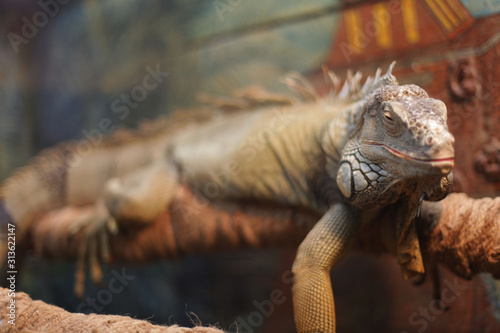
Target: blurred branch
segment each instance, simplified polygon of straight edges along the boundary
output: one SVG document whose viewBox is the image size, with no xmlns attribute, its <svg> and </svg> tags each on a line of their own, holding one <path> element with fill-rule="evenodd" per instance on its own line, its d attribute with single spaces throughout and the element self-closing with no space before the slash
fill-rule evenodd
<svg viewBox="0 0 500 333">
<path fill-rule="evenodd" d="M 114 261 L 127 262 L 146 262 L 151 260 L 176 258 L 184 255 L 251 247 L 261 248 L 274 247 L 297 247 L 318 219 L 318 215 L 305 210 L 247 203 L 209 204 L 196 197 L 188 188 L 180 187 L 169 209 L 152 223 L 140 228 L 122 228 L 118 234 L 110 238 L 111 255 Z M 420 216 L 416 221 L 421 247 L 425 257 L 442 264 L 462 278 L 470 278 L 474 275 L 483 272 L 490 272 L 496 277 L 500 277 L 500 198 L 473 199 L 464 194 L 453 193 L 439 202 L 424 202 Z M 70 227 L 77 216 L 85 213 L 86 207 L 66 207 L 42 217 L 32 229 L 32 241 L 36 254 L 42 257 L 76 259 L 81 234 L 71 236 Z M 367 252 L 392 252 L 393 217 L 389 208 L 361 230 L 355 248 Z"/>
</svg>

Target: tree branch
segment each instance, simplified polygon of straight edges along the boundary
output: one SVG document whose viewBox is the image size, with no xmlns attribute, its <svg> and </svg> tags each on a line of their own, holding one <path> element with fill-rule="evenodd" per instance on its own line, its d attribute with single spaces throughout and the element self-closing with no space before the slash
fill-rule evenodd
<svg viewBox="0 0 500 333">
<path fill-rule="evenodd" d="M 284 207 L 246 203 L 237 203 L 213 205 L 199 199 L 187 187 L 180 187 L 169 209 L 152 223 L 139 228 L 124 228 L 116 235 L 110 238 L 112 260 L 123 262 L 146 262 L 150 260 L 176 258 L 184 255 L 251 247 L 261 248 L 274 247 L 297 247 L 318 219 L 318 215 L 309 211 Z M 423 202 L 420 216 L 416 221 L 421 247 L 425 257 L 442 264 L 459 276 L 468 279 L 481 272 L 491 273 L 496 277 L 500 277 L 500 198 L 473 199 L 464 194 L 452 193 L 440 202 Z M 80 214 L 85 214 L 89 207 L 66 207 L 42 217 L 32 229 L 32 240 L 36 255 L 44 257 L 73 259 L 77 257 L 78 244 L 81 240 L 82 233 L 72 236 L 69 230 L 72 223 Z M 355 248 L 367 252 L 394 252 L 392 216 L 390 209 L 376 218 L 362 229 Z"/>
</svg>

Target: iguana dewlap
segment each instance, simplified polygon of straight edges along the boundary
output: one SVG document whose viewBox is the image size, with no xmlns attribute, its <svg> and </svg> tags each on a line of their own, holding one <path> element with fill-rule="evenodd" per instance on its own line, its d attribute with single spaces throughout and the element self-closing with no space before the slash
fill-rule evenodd
<svg viewBox="0 0 500 333">
<path fill-rule="evenodd" d="M 350 78 L 338 94 L 334 91 L 324 98 L 318 98 L 308 85 L 300 80 L 289 82 L 311 100 L 290 105 L 271 106 L 233 113 L 177 129 L 170 127 L 153 135 L 115 136 L 83 154 L 79 150 L 80 143 L 64 144 L 40 154 L 31 165 L 21 169 L 5 182 L 0 191 L 3 209 L 23 232 L 40 214 L 65 205 L 95 205 L 94 213 L 75 223 L 75 228 L 91 225 L 87 228 L 100 235 L 112 224 L 149 223 L 168 206 L 178 184 L 187 185 L 208 202 L 218 201 L 247 200 L 298 206 L 313 210 L 323 215 L 300 246 L 292 269 L 295 276 L 293 295 L 296 323 L 299 332 L 335 332 L 335 313 L 329 271 L 345 254 L 360 225 L 372 218 L 385 207 L 392 205 L 396 224 L 395 247 L 405 276 L 423 272 L 423 264 L 413 222 L 422 200 L 438 200 L 446 195 L 450 186 L 454 154 L 453 139 L 446 125 L 446 107 L 441 101 L 429 98 L 425 91 L 414 85 L 399 86 L 391 72 L 392 66 L 386 74 L 368 78 L 363 87 L 359 87 L 360 74 Z"/>
</svg>

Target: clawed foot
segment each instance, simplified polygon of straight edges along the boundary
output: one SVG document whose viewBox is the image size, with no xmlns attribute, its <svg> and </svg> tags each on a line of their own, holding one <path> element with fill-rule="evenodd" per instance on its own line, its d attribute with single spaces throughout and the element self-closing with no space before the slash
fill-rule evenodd
<svg viewBox="0 0 500 333">
<path fill-rule="evenodd" d="M 90 273 L 92 281 L 98 285 L 102 284 L 103 273 L 102 272 L 102 265 L 109 262 L 111 258 L 109 244 L 109 235 L 118 233 L 118 227 L 116 221 L 108 212 L 103 201 L 99 200 L 94 207 L 89 213 L 74 222 L 69 230 L 72 235 L 82 232 L 84 236 L 79 243 L 78 248 L 77 268 L 75 274 L 75 280 L 74 291 L 77 296 L 82 298 L 84 294 L 84 287 L 87 268 L 90 267 Z"/>
</svg>

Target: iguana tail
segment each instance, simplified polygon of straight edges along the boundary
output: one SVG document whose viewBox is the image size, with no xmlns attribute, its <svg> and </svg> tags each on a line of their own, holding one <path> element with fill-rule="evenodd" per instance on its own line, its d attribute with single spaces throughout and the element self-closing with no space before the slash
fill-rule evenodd
<svg viewBox="0 0 500 333">
<path fill-rule="evenodd" d="M 81 181 L 83 185 L 94 177 L 110 172 L 105 168 L 114 164 L 114 156 L 120 152 L 126 147 L 140 144 L 147 146 L 150 142 L 163 137 L 167 133 L 175 132 L 181 125 L 195 122 L 190 114 L 185 113 L 182 119 L 163 118 L 142 123 L 137 130 L 118 129 L 108 136 L 101 135 L 93 141 L 89 139 L 85 140 L 65 142 L 40 152 L 27 166 L 15 170 L 0 186 L 0 236 L 3 232 L 5 224 L 11 223 L 16 225 L 17 239 L 25 235 L 25 231 L 30 229 L 31 223 L 48 211 L 61 207 L 68 203 L 68 180 L 71 173 L 78 169 L 82 177 Z M 203 121 L 212 117 L 212 112 L 207 115 L 200 112 L 196 119 Z M 133 153 L 128 154 L 130 160 L 139 159 L 136 149 Z M 147 158 L 145 149 L 140 149 Z M 133 160 L 130 164 L 134 164 Z"/>
<path fill-rule="evenodd" d="M 89 179 L 82 179 L 82 184 L 89 181 L 96 174 L 109 172 L 104 167 L 112 163 L 114 154 L 124 147 L 130 146 L 134 143 L 147 142 L 171 130 L 171 123 L 162 118 L 155 121 L 144 122 L 137 131 L 120 128 L 108 136 L 102 136 L 85 140 L 64 142 L 44 150 L 32 159 L 29 164 L 14 171 L 0 186 L 0 224 L 13 223 L 22 232 L 30 227 L 31 223 L 48 211 L 61 207 L 68 203 L 68 189 L 67 184 L 69 176 L 76 169 L 89 169 L 86 173 L 82 173 L 82 178 L 89 177 Z"/>
<path fill-rule="evenodd" d="M 9 263 L 7 254 L 15 253 L 16 270 L 21 268 L 26 247 L 22 246 L 29 234 L 31 224 L 40 216 L 50 210 L 62 206 L 64 202 L 64 192 L 65 175 L 68 168 L 68 159 L 70 155 L 72 144 L 62 144 L 56 147 L 45 150 L 32 160 L 30 164 L 17 170 L 0 185 L 0 269 L 4 265 Z"/>
<path fill-rule="evenodd" d="M 47 149 L 34 158 L 30 164 L 17 170 L 0 185 L 0 223 L 3 231 L 5 226 L 10 223 L 16 226 L 17 237 L 21 238 L 29 226 L 37 217 L 50 210 L 64 205 L 65 199 L 65 177 L 68 170 L 74 144 L 72 143 L 65 143 L 52 148 Z"/>
<path fill-rule="evenodd" d="M 30 164 L 17 170 L 0 185 L 0 237 L 8 223 L 15 224 L 18 234 L 17 238 L 22 238 L 35 220 L 47 212 L 71 203 L 68 198 L 69 190 L 67 182 L 70 174 L 74 172 L 73 167 L 87 171 L 78 173 L 90 180 L 97 172 L 100 177 L 111 170 L 98 170 L 113 164 L 113 154 L 127 146 L 136 146 L 142 144 L 146 147 L 159 138 L 160 142 L 189 125 L 208 121 L 226 112 L 251 110 L 255 108 L 273 105 L 287 105 L 292 104 L 293 100 L 284 96 L 271 94 L 256 88 L 250 88 L 245 90 L 233 93 L 233 98 L 227 99 L 218 99 L 205 96 L 205 102 L 212 105 L 208 108 L 200 108 L 175 112 L 168 117 L 161 117 L 152 121 L 146 121 L 140 124 L 137 130 L 118 129 L 110 135 L 99 138 L 98 143 L 93 143 L 91 148 L 83 154 L 79 154 L 79 146 L 82 141 L 66 142 L 45 150 L 33 159 Z M 138 152 L 137 148 L 130 156 L 134 156 L 133 160 L 140 160 L 141 156 L 135 156 Z M 145 160 L 149 158 L 145 149 L 139 149 L 144 155 Z M 82 183 L 88 181 L 82 178 Z M 113 176 L 112 172 L 106 176 Z"/>
</svg>

